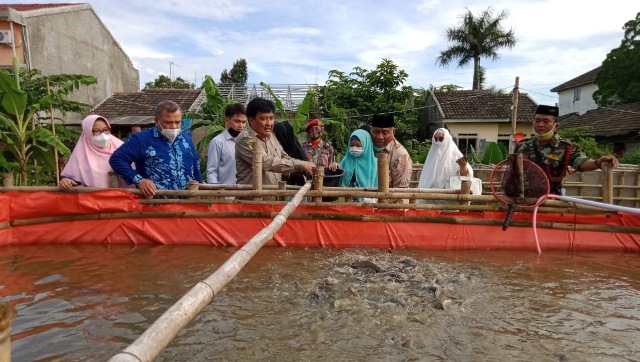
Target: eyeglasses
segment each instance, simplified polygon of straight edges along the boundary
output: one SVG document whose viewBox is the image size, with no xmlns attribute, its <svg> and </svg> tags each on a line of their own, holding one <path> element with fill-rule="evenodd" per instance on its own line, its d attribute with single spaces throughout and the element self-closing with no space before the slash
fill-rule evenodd
<svg viewBox="0 0 640 362">
<path fill-rule="evenodd" d="M 97 136 L 101 134 L 110 135 L 110 130 L 108 129 L 92 129 L 92 132 L 94 136 Z"/>
</svg>

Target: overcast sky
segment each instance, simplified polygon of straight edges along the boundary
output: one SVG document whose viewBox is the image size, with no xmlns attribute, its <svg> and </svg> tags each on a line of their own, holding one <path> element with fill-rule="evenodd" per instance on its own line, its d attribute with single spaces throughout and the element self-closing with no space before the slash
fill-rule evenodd
<svg viewBox="0 0 640 362">
<path fill-rule="evenodd" d="M 445 69 L 435 64 L 436 56 L 449 46 L 443 34 L 447 28 L 458 24 L 465 7 L 477 14 L 492 4 L 496 14 L 504 9 L 510 11 L 503 27 L 513 28 L 519 42 L 514 50 L 502 49 L 499 60 L 482 59 L 481 64 L 487 69 L 486 85 L 510 91 L 519 75 L 521 91 L 529 93 L 538 103 L 553 104 L 557 102 L 557 94 L 548 92 L 551 88 L 599 66 L 610 50 L 619 46 L 623 35 L 622 26 L 640 11 L 639 3 L 629 0 L 612 0 L 597 2 L 570 0 L 468 1 L 450 0 L 408 0 L 394 1 L 372 0 L 315 1 L 301 0 L 134 0 L 98 0 L 89 2 L 139 70 L 142 85 L 161 74 L 178 76 L 200 85 L 204 75 L 211 75 L 217 83 L 222 69 L 230 69 L 235 59 L 246 58 L 248 65 L 249 83 L 290 84 L 324 84 L 330 70 L 334 69 L 348 73 L 356 66 L 371 70 L 384 58 L 390 59 L 409 74 L 406 85 L 423 88 L 433 85 L 455 84 L 470 90 L 472 83 L 472 66 L 460 69 L 454 63 Z"/>
</svg>

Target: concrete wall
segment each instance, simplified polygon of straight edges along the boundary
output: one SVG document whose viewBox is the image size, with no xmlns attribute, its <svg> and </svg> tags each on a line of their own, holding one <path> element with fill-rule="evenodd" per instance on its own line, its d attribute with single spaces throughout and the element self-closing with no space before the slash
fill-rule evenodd
<svg viewBox="0 0 640 362">
<path fill-rule="evenodd" d="M 593 93 L 599 88 L 594 84 L 587 84 L 580 86 L 571 88 L 559 92 L 559 114 L 560 116 L 571 113 L 583 114 L 590 110 L 599 108 L 593 99 Z M 580 100 L 574 102 L 574 92 L 576 89 L 580 89 Z"/>
<path fill-rule="evenodd" d="M 97 84 L 73 93 L 71 98 L 92 105 L 96 105 L 116 92 L 136 92 L 140 90 L 139 74 L 121 47 L 88 4 L 82 4 L 71 6 L 39 10 L 21 13 L 25 28 L 25 38 L 26 52 L 30 59 L 31 68 L 40 69 L 45 75 L 58 74 L 83 74 L 95 76 L 98 80 Z M 0 51 L 12 50 L 10 47 L 3 47 Z"/>
<path fill-rule="evenodd" d="M 477 152 L 479 156 L 483 155 L 487 147 L 488 143 L 506 139 L 508 140 L 512 132 L 511 125 L 509 122 L 483 122 L 478 120 L 466 122 L 448 122 L 444 121 L 453 138 L 458 138 L 460 134 L 477 134 Z M 531 123 L 518 123 L 516 126 L 516 133 L 521 132 L 528 136 L 532 133 L 532 127 Z"/>
</svg>

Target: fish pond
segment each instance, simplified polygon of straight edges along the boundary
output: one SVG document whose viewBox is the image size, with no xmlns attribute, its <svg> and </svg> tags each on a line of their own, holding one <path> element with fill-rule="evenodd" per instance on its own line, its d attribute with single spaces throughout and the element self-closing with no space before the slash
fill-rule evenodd
<svg viewBox="0 0 640 362">
<path fill-rule="evenodd" d="M 261 360 L 266 361 L 411 361 L 440 360 L 457 361 L 480 360 L 539 361 L 640 361 L 640 258 L 638 254 L 546 252 L 539 256 L 532 252 L 475 250 L 467 251 L 352 249 L 315 249 L 263 247 L 233 281 L 158 355 L 157 361 Z M 72 361 L 107 360 L 131 343 L 189 289 L 215 271 L 237 249 L 196 246 L 58 245 L 0 247 L 0 301 L 14 305 L 17 312 L 11 331 L 12 361 Z"/>
</svg>

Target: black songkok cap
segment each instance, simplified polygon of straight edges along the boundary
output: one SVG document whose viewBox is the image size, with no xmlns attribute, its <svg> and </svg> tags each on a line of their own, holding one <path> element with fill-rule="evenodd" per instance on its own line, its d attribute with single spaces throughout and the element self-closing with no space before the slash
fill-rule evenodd
<svg viewBox="0 0 640 362">
<path fill-rule="evenodd" d="M 372 119 L 371 124 L 372 127 L 385 128 L 390 128 L 395 127 L 394 116 L 391 114 L 375 114 Z"/>
<path fill-rule="evenodd" d="M 558 117 L 559 115 L 559 108 L 555 106 L 542 105 L 538 105 L 535 113 L 537 114 L 555 116 L 553 117 Z"/>
</svg>

